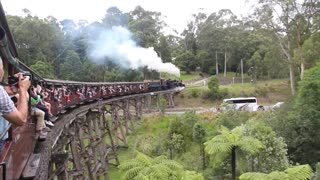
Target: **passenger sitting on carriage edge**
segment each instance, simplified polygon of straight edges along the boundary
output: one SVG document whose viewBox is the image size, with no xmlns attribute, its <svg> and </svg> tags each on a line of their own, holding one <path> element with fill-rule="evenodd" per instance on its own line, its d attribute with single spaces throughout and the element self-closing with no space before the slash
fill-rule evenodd
<svg viewBox="0 0 320 180">
<path fill-rule="evenodd" d="M 45 91 L 41 89 L 43 88 L 39 85 L 37 85 L 36 89 L 37 90 L 33 92 L 36 92 L 37 95 L 40 95 L 41 99 L 41 103 L 40 104 L 44 105 L 46 108 L 48 112 L 47 115 L 48 113 L 49 117 L 52 117 L 53 116 L 51 110 L 51 104 L 45 100 L 48 96 L 48 93 Z M 40 109 L 42 109 L 41 107 Z"/>
<path fill-rule="evenodd" d="M 15 107 L 8 94 L 14 93 L 9 86 L 6 90 L 1 85 L 0 88 L 0 116 L 2 116 L 8 121 L 15 125 L 21 126 L 25 124 L 27 122 L 28 108 L 28 95 L 27 91 L 31 84 L 30 80 L 28 76 L 24 77 L 21 72 L 15 75 L 19 78 L 18 86 L 20 97 L 17 103 L 17 108 Z M 3 78 L 4 73 L 2 60 L 0 58 L 0 80 L 4 79 Z"/>
<path fill-rule="evenodd" d="M 53 123 L 49 121 L 50 119 L 49 111 L 45 105 L 43 103 L 42 105 L 42 100 L 40 95 L 37 94 L 37 90 L 34 86 L 33 88 L 32 86 L 31 91 L 32 89 L 31 94 L 31 104 L 32 109 L 36 110 L 34 111 L 40 110 L 44 112 L 45 113 L 44 116 L 44 121 L 46 125 L 53 127 L 54 125 Z"/>
</svg>

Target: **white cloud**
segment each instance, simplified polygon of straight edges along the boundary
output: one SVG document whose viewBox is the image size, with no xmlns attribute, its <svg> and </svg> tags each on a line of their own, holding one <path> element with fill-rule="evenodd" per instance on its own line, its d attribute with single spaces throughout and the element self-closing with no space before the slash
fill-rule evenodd
<svg viewBox="0 0 320 180">
<path fill-rule="evenodd" d="M 103 18 L 108 8 L 112 6 L 117 6 L 121 11 L 126 12 L 133 10 L 135 6 L 139 5 L 147 10 L 160 12 L 166 17 L 165 22 L 172 28 L 177 29 L 180 33 L 185 26 L 186 28 L 187 22 L 191 18 L 191 14 L 198 12 L 199 8 L 203 8 L 205 12 L 209 13 L 216 12 L 221 9 L 231 9 L 236 14 L 244 14 L 247 8 L 245 5 L 245 0 L 192 0 L 194 1 L 186 0 L 89 0 L 16 0 L 1 0 L 5 12 L 12 15 L 22 15 L 22 9 L 25 8 L 29 9 L 33 14 L 39 16 L 41 19 L 51 15 L 61 20 L 63 19 L 86 20 L 90 22 L 94 21 L 98 21 Z"/>
</svg>

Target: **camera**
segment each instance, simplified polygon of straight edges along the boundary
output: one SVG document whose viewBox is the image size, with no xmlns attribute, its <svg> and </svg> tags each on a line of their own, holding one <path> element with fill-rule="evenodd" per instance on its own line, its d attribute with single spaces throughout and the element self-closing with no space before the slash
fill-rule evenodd
<svg viewBox="0 0 320 180">
<path fill-rule="evenodd" d="M 14 76 L 9 76 L 8 79 L 8 84 L 11 86 L 18 86 L 19 80 L 19 78 Z M 24 77 L 29 76 L 31 81 L 31 73 L 26 71 L 27 72 L 22 72 L 22 73 Z"/>
</svg>

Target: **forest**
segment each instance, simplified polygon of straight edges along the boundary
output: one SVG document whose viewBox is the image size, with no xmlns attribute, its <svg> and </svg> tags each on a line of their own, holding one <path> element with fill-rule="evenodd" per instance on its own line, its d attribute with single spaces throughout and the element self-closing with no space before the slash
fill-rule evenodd
<svg viewBox="0 0 320 180">
<path fill-rule="evenodd" d="M 173 30 L 169 32 L 160 12 L 149 11 L 139 6 L 129 12 L 122 12 L 116 7 L 108 8 L 102 21 L 90 23 L 84 20 L 76 22 L 69 19 L 59 20 L 52 16 L 42 19 L 33 15 L 28 9 L 24 9 L 25 16 L 7 15 L 8 23 L 14 37 L 20 60 L 41 76 L 45 78 L 93 82 L 140 81 L 147 79 L 157 79 L 161 75 L 155 69 L 151 69 L 145 64 L 135 65 L 123 60 L 116 52 L 112 44 L 128 41 L 136 47 L 154 51 L 163 63 L 171 63 L 187 74 L 196 70 L 206 74 L 224 76 L 230 71 L 240 76 L 242 61 L 243 65 L 242 70 L 255 81 L 275 79 L 287 79 L 290 90 L 289 100 L 277 111 L 253 113 L 241 112 L 230 110 L 225 113 L 199 115 L 191 112 L 181 116 L 160 116 L 145 120 L 141 129 L 146 129 L 146 125 L 153 130 L 142 135 L 137 134 L 138 140 L 134 140 L 135 158 L 121 164 L 119 168 L 125 179 L 192 179 L 196 180 L 207 179 L 320 179 L 320 140 L 320 105 L 320 50 L 320 2 L 316 0 L 260 0 L 255 3 L 253 13 L 245 17 L 239 17 L 228 9 L 224 9 L 207 14 L 200 11 L 194 14 L 182 33 Z M 213 83 L 209 89 L 214 94 L 219 92 L 219 83 Z M 113 38 L 105 37 L 105 34 L 111 34 Z M 151 64 L 154 59 L 149 59 Z"/>
<path fill-rule="evenodd" d="M 103 31 L 107 31 L 115 27 L 124 27 L 130 31 L 131 37 L 138 47 L 147 48 L 152 47 L 163 62 L 172 62 L 187 73 L 200 67 L 201 71 L 212 75 L 227 72 L 240 72 L 240 61 L 244 62 L 244 72 L 251 73 L 254 79 L 290 77 L 292 91 L 294 95 L 296 87 L 296 82 L 302 79 L 305 71 L 315 65 L 318 57 L 319 21 L 318 2 L 313 0 L 306 0 L 301 4 L 295 1 L 282 1 L 262 0 L 256 5 L 254 13 L 247 17 L 238 17 L 226 8 L 210 14 L 199 12 L 193 15 L 193 18 L 181 34 L 175 33 L 168 34 L 163 30 L 168 27 L 161 17 L 161 13 L 145 10 L 140 5 L 128 13 L 121 12 L 116 6 L 107 10 L 104 18 L 99 22 L 89 23 L 85 20 L 77 22 L 69 19 L 59 21 L 54 17 L 50 16 L 44 19 L 33 16 L 29 9 L 24 9 L 25 17 L 8 15 L 7 19 L 16 42 L 21 60 L 43 77 L 72 80 L 93 81 L 133 81 L 146 79 L 158 78 L 159 74 L 149 72 L 146 67 L 141 66 L 132 68 L 126 67 L 121 59 L 112 56 L 106 53 L 96 57 L 92 56 L 92 43 L 100 39 Z M 110 38 L 105 41 L 113 42 Z M 278 13 L 276 9 L 283 13 Z"/>
</svg>

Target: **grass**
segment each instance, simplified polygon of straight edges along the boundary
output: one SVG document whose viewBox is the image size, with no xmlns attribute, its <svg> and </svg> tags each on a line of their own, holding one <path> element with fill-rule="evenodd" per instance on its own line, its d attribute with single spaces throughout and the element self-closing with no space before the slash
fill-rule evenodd
<svg viewBox="0 0 320 180">
<path fill-rule="evenodd" d="M 190 73 L 192 74 L 181 73 L 181 76 L 180 77 L 183 82 L 188 82 L 194 80 L 201 79 L 202 77 L 198 74 L 200 73 Z"/>
<path fill-rule="evenodd" d="M 271 105 L 277 102 L 282 101 L 286 101 L 290 96 L 290 88 L 287 79 L 277 79 L 275 80 L 260 81 L 256 84 L 250 83 L 239 84 L 227 85 L 223 85 L 219 86 L 220 89 L 228 91 L 228 96 L 224 98 L 239 97 L 257 97 L 259 102 L 263 105 Z M 195 108 L 200 107 L 205 107 L 203 108 L 217 106 L 221 104 L 222 99 L 215 100 L 213 99 L 204 99 L 201 97 L 204 91 L 206 91 L 209 89 L 206 87 L 195 87 L 191 88 L 186 88 L 186 90 L 181 93 L 175 98 L 175 102 L 177 107 L 191 107 Z"/>
<path fill-rule="evenodd" d="M 167 79 L 171 79 L 182 80 L 184 82 L 188 82 L 201 79 L 203 77 L 199 75 L 199 72 L 192 72 L 189 74 L 185 73 L 187 72 L 181 71 L 180 73 L 180 77 L 177 77 L 173 75 L 166 73 L 161 73 L 161 78 Z"/>
</svg>

